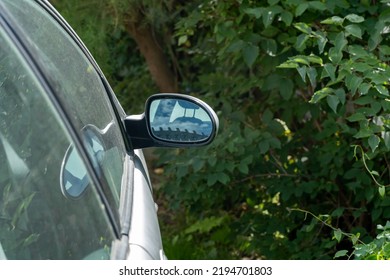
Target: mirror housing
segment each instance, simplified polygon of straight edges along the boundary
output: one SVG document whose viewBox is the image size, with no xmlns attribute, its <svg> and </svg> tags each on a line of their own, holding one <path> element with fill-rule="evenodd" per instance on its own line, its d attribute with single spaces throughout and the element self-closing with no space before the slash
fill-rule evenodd
<svg viewBox="0 0 390 280">
<path fill-rule="evenodd" d="M 200 99 L 190 96 L 182 94 L 166 93 L 152 95 L 146 102 L 144 114 L 125 117 L 125 125 L 127 133 L 134 149 L 153 147 L 186 147 L 203 146 L 212 142 L 217 133 L 219 125 L 218 117 L 211 107 Z"/>
</svg>

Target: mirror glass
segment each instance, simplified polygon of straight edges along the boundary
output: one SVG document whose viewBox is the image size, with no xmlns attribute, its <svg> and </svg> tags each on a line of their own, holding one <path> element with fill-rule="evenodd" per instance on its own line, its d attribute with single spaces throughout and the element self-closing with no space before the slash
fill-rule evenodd
<svg viewBox="0 0 390 280">
<path fill-rule="evenodd" d="M 89 183 L 89 178 L 87 172 L 83 162 L 76 149 L 75 150 L 72 144 L 69 148 L 67 152 L 61 174 L 61 189 L 63 194 L 68 198 L 79 198 L 85 191 Z"/>
<path fill-rule="evenodd" d="M 149 120 L 152 134 L 155 138 L 166 141 L 179 142 L 201 142 L 206 140 L 212 135 L 212 120 L 207 111 L 195 103 L 193 102 L 177 98 L 166 98 L 153 100 L 150 105 L 149 116 Z"/>
<path fill-rule="evenodd" d="M 87 170 L 82 159 L 72 144 L 68 149 L 64 158 L 61 171 L 61 191 L 67 198 L 76 199 L 80 198 L 86 190 L 90 182 Z M 91 127 L 87 127 L 83 130 L 84 142 L 89 156 L 92 162 L 94 168 L 100 177 L 100 163 L 103 159 L 104 155 L 104 147 L 97 131 L 93 130 Z"/>
</svg>

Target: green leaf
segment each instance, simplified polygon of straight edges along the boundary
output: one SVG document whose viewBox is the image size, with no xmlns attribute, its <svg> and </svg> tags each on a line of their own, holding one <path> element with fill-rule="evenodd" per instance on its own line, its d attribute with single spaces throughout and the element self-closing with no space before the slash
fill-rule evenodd
<svg viewBox="0 0 390 280">
<path fill-rule="evenodd" d="M 343 56 L 342 52 L 341 51 L 337 51 L 335 47 L 333 47 L 329 49 L 329 57 L 330 61 L 334 64 L 340 64 L 338 63 L 342 60 Z"/>
<path fill-rule="evenodd" d="M 360 105 L 367 105 L 371 104 L 375 102 L 375 98 L 373 96 L 365 95 L 363 96 L 362 96 L 358 98 L 354 101 L 355 104 Z"/>
<path fill-rule="evenodd" d="M 288 62 L 285 62 L 279 65 L 278 68 L 298 68 L 299 66 L 299 64 L 295 62 L 290 61 L 286 61 Z"/>
<path fill-rule="evenodd" d="M 304 82 L 306 82 L 307 68 L 306 66 L 302 66 L 302 67 L 297 68 L 297 70 L 303 81 Z"/>
<path fill-rule="evenodd" d="M 375 116 L 377 112 L 376 109 L 377 111 L 376 105 L 373 105 L 377 102 L 375 102 L 371 104 L 373 106 L 369 107 L 363 107 L 356 109 L 356 113 L 361 112 L 359 113 L 363 113 L 366 116 L 368 117 Z"/>
<path fill-rule="evenodd" d="M 370 137 L 373 133 L 370 129 L 366 128 L 364 128 L 357 132 L 353 137 L 357 139 L 366 138 Z"/>
<path fill-rule="evenodd" d="M 390 46 L 382 45 L 378 47 L 381 54 L 386 56 L 390 55 Z"/>
<path fill-rule="evenodd" d="M 342 237 L 342 232 L 339 228 L 335 230 L 334 231 L 334 238 L 339 242 L 341 241 Z"/>
<path fill-rule="evenodd" d="M 369 54 L 362 46 L 356 45 L 352 45 L 348 47 L 348 52 L 352 55 L 357 57 L 358 58 L 363 58 L 368 56 Z"/>
<path fill-rule="evenodd" d="M 245 12 L 246 14 L 254 16 L 257 20 L 258 19 L 262 16 L 263 12 L 263 8 L 248 8 L 244 10 L 244 14 Z"/>
<path fill-rule="evenodd" d="M 283 10 L 280 6 L 276 5 L 278 6 L 273 6 L 266 8 L 263 9 L 263 16 L 262 14 L 263 23 L 265 28 L 269 27 L 272 23 L 276 15 L 282 12 Z"/>
<path fill-rule="evenodd" d="M 335 76 L 336 71 L 336 67 L 332 64 L 330 63 L 328 63 L 324 65 L 324 69 L 325 71 L 332 81 L 335 81 L 336 79 L 336 74 Z"/>
<path fill-rule="evenodd" d="M 240 164 L 238 166 L 238 170 L 243 174 L 248 174 L 249 172 L 249 170 L 248 165 L 242 162 L 240 162 Z"/>
<path fill-rule="evenodd" d="M 367 63 L 361 62 L 356 62 L 352 64 L 352 70 L 357 71 L 363 73 L 367 71 L 372 71 L 373 69 L 373 67 Z"/>
<path fill-rule="evenodd" d="M 371 135 L 368 140 L 369 145 L 373 153 L 374 151 L 375 153 L 375 151 L 379 145 L 380 141 L 380 138 L 376 135 Z"/>
<path fill-rule="evenodd" d="M 362 83 L 359 87 L 360 88 L 358 88 L 361 95 L 366 95 L 371 87 L 371 84 L 366 83 Z"/>
<path fill-rule="evenodd" d="M 378 186 L 378 191 L 380 195 L 382 198 L 385 197 L 385 187 L 384 186 L 380 186 L 379 188 Z"/>
<path fill-rule="evenodd" d="M 271 39 L 265 39 L 261 41 L 261 48 L 265 50 L 267 54 L 273 57 L 276 55 L 277 51 L 277 44 L 275 40 Z"/>
<path fill-rule="evenodd" d="M 364 120 L 366 120 L 366 116 L 364 114 L 360 113 L 355 113 L 346 119 L 351 122 L 356 122 Z"/>
<path fill-rule="evenodd" d="M 325 36 L 321 35 L 317 35 L 317 44 L 319 49 L 319 53 L 322 54 L 324 52 L 325 46 L 328 41 L 328 40 Z"/>
<path fill-rule="evenodd" d="M 218 180 L 218 176 L 216 174 L 212 173 L 208 175 L 207 180 L 207 184 L 209 187 L 214 185 L 217 181 Z"/>
<path fill-rule="evenodd" d="M 188 37 L 187 35 L 183 35 L 179 37 L 178 42 L 178 46 L 180 46 L 184 44 L 188 41 Z"/>
<path fill-rule="evenodd" d="M 198 172 L 204 167 L 205 163 L 205 161 L 201 159 L 197 158 L 194 158 L 193 165 L 193 170 L 194 172 Z"/>
<path fill-rule="evenodd" d="M 208 158 L 208 162 L 211 167 L 215 166 L 217 162 L 217 158 L 214 156 L 212 156 Z"/>
<path fill-rule="evenodd" d="M 269 143 L 270 147 L 276 148 L 277 149 L 281 149 L 281 143 L 279 139 L 275 137 L 274 137 L 270 139 L 269 138 Z"/>
<path fill-rule="evenodd" d="M 224 220 L 226 219 L 225 216 L 220 217 L 216 217 L 212 216 L 196 222 L 189 227 L 184 231 L 187 235 L 188 234 L 196 232 L 202 233 L 206 233 L 210 232 L 213 228 L 218 227 L 223 224 Z"/>
<path fill-rule="evenodd" d="M 347 46 L 348 42 L 345 38 L 345 36 L 344 32 L 340 32 L 336 37 L 334 43 L 336 52 L 340 52 L 344 50 L 345 46 Z"/>
<path fill-rule="evenodd" d="M 248 174 L 249 172 L 249 170 L 248 165 L 242 162 L 240 162 L 240 164 L 238 166 L 239 171 L 244 174 Z"/>
<path fill-rule="evenodd" d="M 233 28 L 233 24 L 235 24 L 231 21 L 226 21 L 224 22 L 216 25 L 214 29 L 214 33 L 216 34 L 216 39 L 218 43 L 220 43 L 225 40 L 228 39 L 233 39 L 237 38 L 235 29 Z"/>
<path fill-rule="evenodd" d="M 345 18 L 351 22 L 356 23 L 360 23 L 364 21 L 365 20 L 364 17 L 354 14 L 350 14 L 345 17 Z"/>
<path fill-rule="evenodd" d="M 318 73 L 317 75 L 317 71 L 316 68 L 312 67 L 309 67 L 307 73 L 308 76 L 311 84 L 313 88 L 316 86 L 317 80 L 316 80 Z"/>
<path fill-rule="evenodd" d="M 312 55 L 310 55 L 306 57 L 309 61 L 309 62 L 321 65 L 323 65 L 323 61 L 321 57 L 311 54 Z"/>
<path fill-rule="evenodd" d="M 323 3 L 320 1 L 309 1 L 311 2 L 307 2 L 309 3 L 309 7 L 316 10 L 323 11 L 327 10 L 327 6 Z"/>
<path fill-rule="evenodd" d="M 252 163 L 254 158 L 253 155 L 250 155 L 248 156 L 242 160 L 242 162 L 248 165 Z"/>
<path fill-rule="evenodd" d="M 340 207 L 336 209 L 332 212 L 331 216 L 336 217 L 338 218 L 342 216 L 345 210 L 345 208 L 344 207 Z"/>
<path fill-rule="evenodd" d="M 268 152 L 270 148 L 269 142 L 268 140 L 264 140 L 260 142 L 259 145 L 260 153 L 263 154 L 267 153 Z"/>
<path fill-rule="evenodd" d="M 344 19 L 338 16 L 333 16 L 333 17 L 326 19 L 320 22 L 323 24 L 336 25 L 342 25 L 344 21 Z"/>
<path fill-rule="evenodd" d="M 382 133 L 382 137 L 384 141 L 385 145 L 389 151 L 390 149 L 390 131 L 387 131 Z"/>
<path fill-rule="evenodd" d="M 242 50 L 245 45 L 245 42 L 242 40 L 237 40 L 230 44 L 230 45 L 227 49 L 226 51 L 228 52 L 232 52 L 234 53 Z"/>
<path fill-rule="evenodd" d="M 337 96 L 333 95 L 328 95 L 327 98 L 327 102 L 331 109 L 336 113 L 337 113 L 337 107 L 340 102 L 339 98 Z"/>
<path fill-rule="evenodd" d="M 384 110 L 386 111 L 390 111 L 390 99 L 385 99 L 381 101 L 381 105 Z"/>
<path fill-rule="evenodd" d="M 263 90 L 269 90 L 278 89 L 282 79 L 284 78 L 280 75 L 275 73 L 275 74 L 268 75 L 265 80 L 262 87 Z"/>
<path fill-rule="evenodd" d="M 351 92 L 352 95 L 354 95 L 362 82 L 363 82 L 363 79 L 361 77 L 354 75 L 348 75 L 346 79 L 346 84 L 348 88 Z"/>
<path fill-rule="evenodd" d="M 281 20 L 287 25 L 285 26 L 290 26 L 293 20 L 293 14 L 291 12 L 284 10 L 281 14 Z"/>
<path fill-rule="evenodd" d="M 281 80 L 280 89 L 280 93 L 284 100 L 289 100 L 291 97 L 293 93 L 294 88 L 294 84 L 290 79 L 285 78 Z"/>
<path fill-rule="evenodd" d="M 373 51 L 378 45 L 382 40 L 381 31 L 384 28 L 375 28 L 374 32 L 371 32 L 371 35 L 368 41 L 368 43 L 369 51 Z"/>
<path fill-rule="evenodd" d="M 360 236 L 360 235 L 359 231 L 356 235 L 354 233 L 351 237 L 351 240 L 353 245 L 356 245 L 359 240 Z"/>
<path fill-rule="evenodd" d="M 387 259 L 389 259 L 390 257 L 390 243 L 388 243 L 384 245 L 383 248 L 384 257 Z"/>
<path fill-rule="evenodd" d="M 300 3 L 296 9 L 295 13 L 296 17 L 297 17 L 303 14 L 309 7 L 308 3 L 301 3 L 301 5 Z"/>
<path fill-rule="evenodd" d="M 297 56 L 296 56 L 289 58 L 289 60 L 297 63 L 304 64 L 308 66 L 310 65 L 310 61 L 308 57 L 303 55 L 299 55 Z"/>
<path fill-rule="evenodd" d="M 267 125 L 273 120 L 274 114 L 267 108 L 263 113 L 261 118 L 263 123 Z"/>
<path fill-rule="evenodd" d="M 355 37 L 359 38 L 360 40 L 362 37 L 362 31 L 360 27 L 361 26 L 359 26 L 355 24 L 353 24 L 346 26 L 345 29 L 347 32 L 348 33 Z"/>
<path fill-rule="evenodd" d="M 348 252 L 348 250 L 339 250 L 341 251 L 337 251 L 334 257 L 334 259 L 341 257 L 346 256 Z"/>
<path fill-rule="evenodd" d="M 346 96 L 345 91 L 343 88 L 340 88 L 336 90 L 335 93 L 335 94 L 339 99 L 342 105 L 344 105 L 346 100 Z"/>
<path fill-rule="evenodd" d="M 320 90 L 315 92 L 312 97 L 309 103 L 316 103 L 320 101 L 322 99 L 326 97 L 330 94 L 334 92 L 334 90 L 332 88 L 326 87 Z"/>
<path fill-rule="evenodd" d="M 297 38 L 296 40 L 295 47 L 296 48 L 299 50 L 303 50 L 306 46 L 306 42 L 310 37 L 310 35 L 304 34 L 300 34 Z"/>
<path fill-rule="evenodd" d="M 390 96 L 389 93 L 388 89 L 385 86 L 381 85 L 376 85 L 375 88 L 379 93 L 386 96 Z"/>
<path fill-rule="evenodd" d="M 300 31 L 306 34 L 310 34 L 309 35 L 312 33 L 312 29 L 308 24 L 304 23 L 300 22 L 302 23 L 298 23 L 294 24 L 294 27 Z"/>
<path fill-rule="evenodd" d="M 220 172 L 219 174 L 218 172 L 218 178 L 217 180 L 221 183 L 225 185 L 230 181 L 230 177 L 225 173 L 224 172 Z"/>
<path fill-rule="evenodd" d="M 178 178 L 180 178 L 184 177 L 188 175 L 188 166 L 186 165 L 180 165 L 179 167 L 178 165 L 177 171 L 176 173 Z"/>
<path fill-rule="evenodd" d="M 242 51 L 243 57 L 245 62 L 248 67 L 252 67 L 252 66 L 256 60 L 259 54 L 259 47 L 249 43 L 244 47 Z"/>
<path fill-rule="evenodd" d="M 372 171 L 370 173 L 375 176 L 380 176 L 378 172 L 374 170 L 370 170 Z"/>
</svg>

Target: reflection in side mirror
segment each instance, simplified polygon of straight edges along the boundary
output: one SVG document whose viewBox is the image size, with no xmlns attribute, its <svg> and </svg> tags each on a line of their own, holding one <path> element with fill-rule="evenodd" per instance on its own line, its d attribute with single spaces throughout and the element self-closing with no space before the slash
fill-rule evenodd
<svg viewBox="0 0 390 280">
<path fill-rule="evenodd" d="M 169 98 L 158 98 L 151 101 L 149 107 L 149 115 L 148 117 L 151 135 L 159 140 L 180 143 L 197 143 L 206 142 L 215 133 L 213 128 L 215 122 L 210 114 L 205 107 L 198 104 L 194 101 L 189 99 L 184 99 L 173 96 Z"/>
<path fill-rule="evenodd" d="M 90 180 L 88 173 L 83 160 L 73 145 L 70 145 L 66 153 L 62 164 L 60 178 L 61 191 L 65 197 L 72 199 L 78 199 L 83 195 L 89 186 Z M 104 157 L 104 147 L 101 138 L 101 131 L 92 125 L 89 125 L 83 128 L 82 133 L 84 137 L 84 143 L 88 154 L 92 162 L 92 165 L 100 177 L 100 164 Z"/>
<path fill-rule="evenodd" d="M 64 196 L 71 199 L 75 199 L 79 198 L 83 195 L 87 188 L 90 181 L 85 167 L 83 162 L 76 149 L 75 150 L 72 144 L 68 149 L 66 153 L 65 159 L 61 170 L 61 190 Z"/>
</svg>

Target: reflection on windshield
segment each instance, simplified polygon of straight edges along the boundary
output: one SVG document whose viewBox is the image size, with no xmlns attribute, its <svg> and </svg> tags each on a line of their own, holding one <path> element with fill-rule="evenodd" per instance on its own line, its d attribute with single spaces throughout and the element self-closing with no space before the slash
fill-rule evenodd
<svg viewBox="0 0 390 280">
<path fill-rule="evenodd" d="M 153 135 L 158 138 L 164 140 L 192 142 L 200 142 L 205 140 L 212 134 L 212 128 L 211 119 L 207 112 L 196 104 L 192 102 L 184 100 L 172 98 L 172 99 L 155 100 L 151 103 L 150 116 L 149 115 Z"/>
<path fill-rule="evenodd" d="M 62 174 L 61 178 L 62 182 L 61 187 L 63 193 L 66 197 L 75 199 L 80 197 L 86 189 L 90 181 L 84 164 L 76 149 L 71 145 L 68 150 L 66 159 L 65 164 L 62 170 Z"/>
<path fill-rule="evenodd" d="M 76 149 L 71 144 L 66 154 L 62 169 L 61 188 L 63 193 L 66 197 L 76 199 L 80 198 L 87 188 L 90 182 L 89 176 L 83 161 Z M 96 129 L 92 129 L 92 126 L 87 126 L 83 129 L 84 141 L 86 147 L 94 168 L 99 176 L 101 175 L 100 164 L 103 160 L 104 156 L 104 148 L 102 142 Z"/>
</svg>

